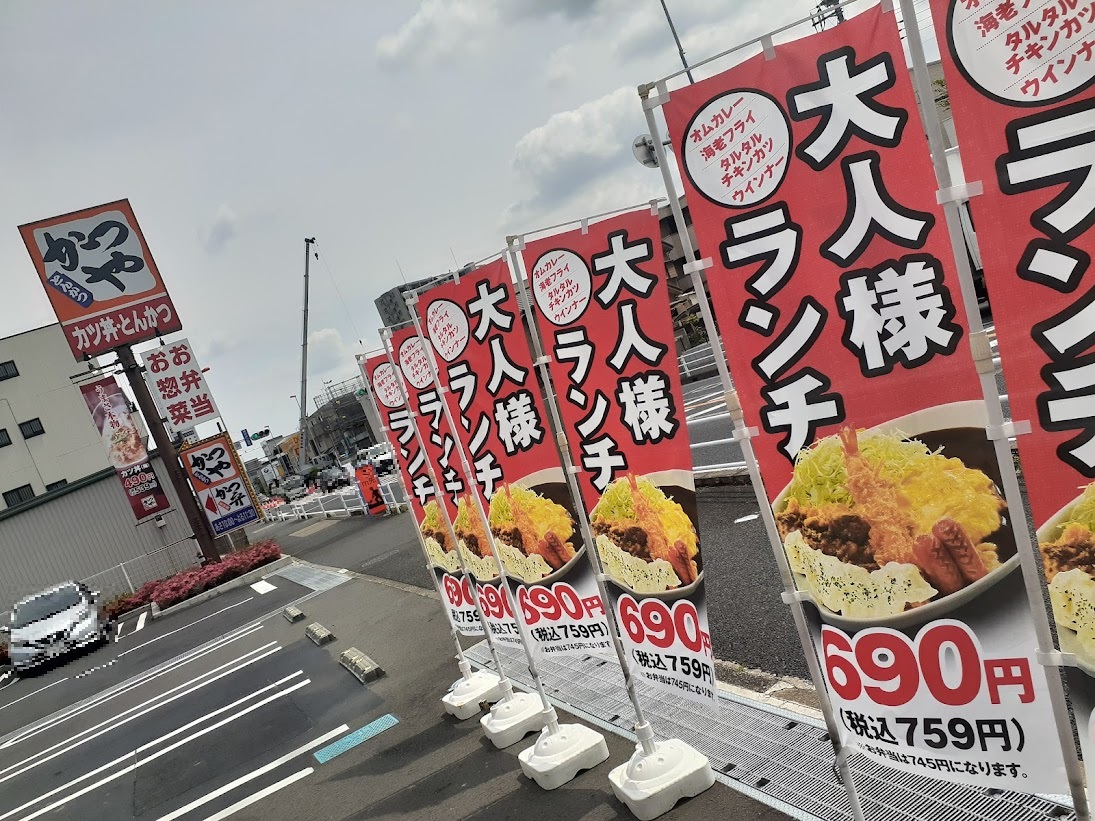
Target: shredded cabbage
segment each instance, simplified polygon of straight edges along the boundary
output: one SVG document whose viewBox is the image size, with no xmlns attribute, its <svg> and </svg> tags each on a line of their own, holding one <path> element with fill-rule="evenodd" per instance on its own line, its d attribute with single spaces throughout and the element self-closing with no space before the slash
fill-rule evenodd
<svg viewBox="0 0 1095 821">
<path fill-rule="evenodd" d="M 981 471 L 966 467 L 959 459 L 945 457 L 939 449 L 932 451 L 923 443 L 896 431 L 860 431 L 857 436 L 860 451 L 868 462 L 876 466 L 883 477 L 893 482 L 907 501 L 920 533 L 928 533 L 941 518 L 951 518 L 960 523 L 973 544 L 977 544 L 1000 527 L 1000 513 L 1004 506 L 990 479 Z M 817 509 L 830 503 L 855 509 L 854 501 L 846 485 L 845 455 L 838 437 L 829 435 L 798 454 L 788 495 L 807 509 Z M 1089 511 L 1095 522 L 1095 497 Z"/>
<path fill-rule="evenodd" d="M 697 535 L 692 522 L 679 504 L 669 497 L 647 477 L 637 476 L 636 481 L 639 491 L 649 502 L 665 530 L 665 534 L 670 545 L 679 540 L 686 546 L 691 557 L 698 553 Z M 617 527 L 625 527 L 631 525 L 643 526 L 636 515 L 628 477 L 624 476 L 614 481 L 604 492 L 591 514 L 591 521 Z"/>
<path fill-rule="evenodd" d="M 1095 532 L 1095 484 L 1089 484 L 1079 498 L 1068 512 L 1066 520 L 1061 523 L 1061 531 L 1070 524 L 1078 524 L 1084 526 L 1090 531 Z"/>
</svg>

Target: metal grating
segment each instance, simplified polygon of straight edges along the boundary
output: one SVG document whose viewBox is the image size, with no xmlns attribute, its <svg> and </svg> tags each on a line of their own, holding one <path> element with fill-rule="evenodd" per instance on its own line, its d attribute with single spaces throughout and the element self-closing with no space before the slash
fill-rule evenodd
<svg viewBox="0 0 1095 821">
<path fill-rule="evenodd" d="M 803 821 L 851 821 L 846 796 L 834 769 L 832 748 L 822 722 L 721 691 L 716 716 L 699 705 L 652 690 L 640 681 L 639 688 L 652 726 L 660 735 L 681 738 L 707 755 L 720 781 L 745 794 Z M 999 792 L 927 779 L 883 766 L 859 754 L 852 754 L 850 763 L 866 818 L 899 821 L 1075 821 L 1075 812 L 1062 801 L 1023 793 Z M 537 659 L 549 697 L 562 709 L 614 733 L 633 739 L 634 716 L 617 663 L 588 656 Z M 498 648 L 507 673 L 514 682 L 531 689 L 533 685 L 521 650 Z M 494 668 L 484 641 L 465 651 L 470 661 L 481 668 Z"/>
<path fill-rule="evenodd" d="M 272 575 L 284 578 L 315 591 L 325 591 L 337 586 L 349 580 L 349 576 L 341 574 L 304 563 L 294 563 L 281 568 Z"/>
</svg>

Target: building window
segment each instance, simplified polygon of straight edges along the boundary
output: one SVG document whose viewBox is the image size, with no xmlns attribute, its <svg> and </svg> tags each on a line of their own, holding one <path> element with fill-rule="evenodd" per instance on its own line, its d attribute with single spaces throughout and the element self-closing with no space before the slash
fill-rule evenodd
<svg viewBox="0 0 1095 821">
<path fill-rule="evenodd" d="M 29 501 L 35 498 L 35 494 L 31 485 L 28 484 L 2 494 L 7 507 L 13 507 Z"/>
<path fill-rule="evenodd" d="M 61 479 L 61 480 L 47 484 L 46 487 L 47 492 L 53 491 L 66 486 L 68 483 L 67 479 Z"/>
<path fill-rule="evenodd" d="M 4 447 L 11 444 L 11 439 L 6 429 L 0 429 L 0 447 Z"/>
<path fill-rule="evenodd" d="M 35 418 L 18 424 L 23 438 L 28 439 L 45 433 L 44 428 L 39 418 Z"/>
<path fill-rule="evenodd" d="M 16 377 L 19 373 L 17 366 L 13 360 L 2 362 L 0 362 L 0 381 Z"/>
</svg>

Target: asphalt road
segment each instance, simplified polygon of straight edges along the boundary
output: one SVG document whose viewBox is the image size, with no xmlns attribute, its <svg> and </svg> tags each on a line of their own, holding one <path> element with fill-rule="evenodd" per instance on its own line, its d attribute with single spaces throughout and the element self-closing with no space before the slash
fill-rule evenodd
<svg viewBox="0 0 1095 821">
<path fill-rule="evenodd" d="M 437 600 L 404 588 L 315 569 L 322 582 L 343 582 L 319 594 L 275 574 L 266 593 L 246 587 L 151 623 L 113 644 L 0 690 L 0 819 L 217 820 L 225 818 L 297 821 L 304 819 L 580 819 L 592 821 L 631 817 L 610 791 L 604 764 L 548 795 L 521 774 L 516 755 L 530 740 L 500 752 L 487 742 L 476 720 L 457 722 L 444 714 L 438 700 L 456 676 L 445 617 Z M 672 818 L 690 821 L 719 816 L 770 821 L 784 816 L 720 785 L 673 810 Z M 362 648 L 384 666 L 386 676 L 364 686 L 337 664 L 338 653 L 350 646 Z M 361 545 L 362 521 L 336 523 L 344 537 L 327 541 L 328 550 L 350 550 L 342 541 Z M 319 648 L 305 638 L 305 625 L 314 618 L 337 636 L 335 643 Z M 612 766 L 627 759 L 632 745 L 611 734 L 607 738 Z M 305 610 L 309 619 L 290 625 L 278 612 L 290 600 Z"/>
</svg>

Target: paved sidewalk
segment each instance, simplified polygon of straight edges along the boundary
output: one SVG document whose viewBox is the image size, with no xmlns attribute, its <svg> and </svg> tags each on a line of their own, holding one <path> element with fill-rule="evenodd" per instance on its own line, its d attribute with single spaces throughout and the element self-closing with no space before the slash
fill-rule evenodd
<svg viewBox="0 0 1095 821">
<path fill-rule="evenodd" d="M 277 794 L 275 817 L 342 819 L 460 819 L 548 821 L 631 818 L 628 809 L 616 800 L 606 779 L 610 768 L 626 760 L 633 746 L 618 736 L 607 734 L 610 760 L 556 791 L 546 792 L 522 775 L 516 754 L 533 742 L 534 736 L 506 750 L 496 750 L 484 737 L 476 718 L 460 723 L 444 713 L 439 699 L 458 675 L 447 625 L 439 602 L 422 590 L 358 577 L 305 603 L 306 620 L 277 627 L 279 632 L 302 635 L 306 625 L 316 620 L 333 631 L 338 640 L 315 652 L 326 652 L 334 666 L 340 652 L 353 645 L 369 654 L 387 673 L 367 686 L 373 707 L 349 727 L 353 731 L 389 713 L 398 719 L 396 726 L 319 766 L 313 776 Z M 666 819 L 734 818 L 743 821 L 773 821 L 787 817 L 720 784 L 674 809 Z M 268 798 L 235 818 L 267 819 L 272 816 Z"/>
</svg>

